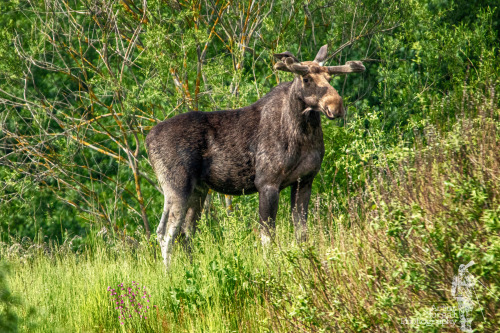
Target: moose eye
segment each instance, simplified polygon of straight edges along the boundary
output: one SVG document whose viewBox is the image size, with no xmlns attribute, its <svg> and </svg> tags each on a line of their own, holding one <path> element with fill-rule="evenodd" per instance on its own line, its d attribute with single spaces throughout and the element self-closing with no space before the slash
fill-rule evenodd
<svg viewBox="0 0 500 333">
<path fill-rule="evenodd" d="M 309 79 L 305 78 L 303 80 L 304 83 L 308 83 L 309 81 Z"/>
</svg>

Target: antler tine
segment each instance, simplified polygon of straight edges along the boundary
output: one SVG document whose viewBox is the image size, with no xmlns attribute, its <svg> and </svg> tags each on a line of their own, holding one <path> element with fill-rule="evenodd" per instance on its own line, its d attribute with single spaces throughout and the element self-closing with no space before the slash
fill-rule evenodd
<svg viewBox="0 0 500 333">
<path fill-rule="evenodd" d="M 300 63 L 294 63 L 288 68 L 291 68 L 291 72 L 301 75 L 305 75 L 309 73 L 310 69 L 309 66 L 305 65 L 301 65 Z"/>
<path fill-rule="evenodd" d="M 301 65 L 300 63 L 296 63 L 290 58 L 285 58 L 285 62 L 281 61 L 277 62 L 274 66 L 275 69 L 283 71 L 290 72 L 301 75 L 305 75 L 310 72 L 309 71 L 309 66 L 305 65 Z"/>
<path fill-rule="evenodd" d="M 314 60 L 314 62 L 318 63 L 321 66 L 323 66 L 325 59 L 326 61 L 327 55 L 328 45 L 326 44 L 321 47 Z"/>
<path fill-rule="evenodd" d="M 274 53 L 274 57 L 278 58 L 280 60 L 285 60 L 282 58 L 291 58 L 296 62 L 300 62 L 291 52 L 287 51 L 286 52 L 275 54 Z"/>
<path fill-rule="evenodd" d="M 291 70 L 287 67 L 285 63 L 281 61 L 278 61 L 274 66 L 275 69 L 278 70 L 289 72 L 291 72 Z"/>
<path fill-rule="evenodd" d="M 348 61 L 345 65 L 339 66 L 325 66 L 327 69 L 329 74 L 340 74 L 357 73 L 364 72 L 366 69 L 364 65 L 363 65 L 361 61 Z"/>
<path fill-rule="evenodd" d="M 290 72 L 301 75 L 306 75 L 309 71 L 309 67 L 306 65 L 302 65 L 297 61 L 295 57 L 291 56 L 281 56 L 284 54 L 280 54 L 280 57 L 281 61 L 277 62 L 274 67 L 275 69 Z M 284 52 L 289 54 L 291 54 L 288 52 Z"/>
</svg>

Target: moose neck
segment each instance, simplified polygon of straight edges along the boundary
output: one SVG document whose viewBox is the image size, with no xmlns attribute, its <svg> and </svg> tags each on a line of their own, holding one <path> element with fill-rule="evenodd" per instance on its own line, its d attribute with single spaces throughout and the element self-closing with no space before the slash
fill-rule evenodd
<svg viewBox="0 0 500 333">
<path fill-rule="evenodd" d="M 288 92 L 287 100 L 283 109 L 281 118 L 283 133 L 284 135 L 293 141 L 300 141 L 303 139 L 308 139 L 303 134 L 314 134 L 317 130 L 321 130 L 321 122 L 320 113 L 316 111 L 306 111 L 307 107 L 302 99 L 302 95 L 300 89 L 300 79 L 296 77 L 292 83 Z"/>
</svg>

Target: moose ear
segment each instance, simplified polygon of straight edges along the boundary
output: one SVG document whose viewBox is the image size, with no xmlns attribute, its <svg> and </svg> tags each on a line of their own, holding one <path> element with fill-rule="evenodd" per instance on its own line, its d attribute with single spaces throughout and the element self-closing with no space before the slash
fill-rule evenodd
<svg viewBox="0 0 500 333">
<path fill-rule="evenodd" d="M 287 51 L 282 53 L 276 54 L 274 54 L 274 58 L 275 57 L 280 60 L 284 60 L 284 58 L 291 58 L 295 61 L 293 62 L 300 62 L 291 52 Z"/>
<path fill-rule="evenodd" d="M 325 61 L 327 57 L 327 52 L 328 46 L 327 44 L 323 46 L 322 46 L 316 56 L 314 60 L 314 62 L 318 63 L 321 66 L 323 66 L 324 62 Z"/>
</svg>

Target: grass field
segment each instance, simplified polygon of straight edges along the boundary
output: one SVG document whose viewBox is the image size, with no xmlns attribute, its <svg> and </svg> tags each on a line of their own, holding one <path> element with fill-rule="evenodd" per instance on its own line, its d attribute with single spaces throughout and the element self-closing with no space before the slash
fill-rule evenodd
<svg viewBox="0 0 500 333">
<path fill-rule="evenodd" d="M 473 332 L 500 332 L 500 1 L 433 0 L 245 1 L 0 0 L 0 263 L 0 333 L 40 332 L 463 332 L 468 318 Z M 289 50 L 300 61 L 314 59 L 322 44 L 328 46 L 326 66 L 343 65 L 352 60 L 364 61 L 365 73 L 333 76 L 330 84 L 341 96 L 347 116 L 331 121 L 321 115 L 325 153 L 320 172 L 315 179 L 309 207 L 308 241 L 296 243 L 290 215 L 289 188 L 281 193 L 275 240 L 263 249 L 258 234 L 258 195 L 235 197 L 231 214 L 221 193 L 214 195 L 189 245 L 178 238 L 170 268 L 164 268 L 155 233 L 164 204 L 145 144 L 146 137 L 159 122 L 191 110 L 205 111 L 235 109 L 253 104 L 280 83 L 294 79 L 300 74 L 284 72 L 275 55 Z M 293 112 L 312 113 L 307 81 L 290 96 L 306 109 Z M 236 149 L 248 136 L 233 129 L 226 139 L 227 149 Z M 261 114 L 259 126 L 277 128 L 279 117 Z M 182 137 L 164 143 L 186 153 L 197 146 L 180 144 Z M 278 130 L 273 137 L 257 136 L 259 140 L 285 140 Z M 299 135 L 308 131 L 305 123 L 289 131 Z M 266 103 L 266 114 L 285 102 Z"/>
<path fill-rule="evenodd" d="M 229 215 L 224 208 L 220 197 L 215 197 L 212 210 L 204 216 L 192 244 L 192 253 L 188 256 L 181 243 L 177 245 L 170 269 L 164 269 L 156 243 L 147 241 L 141 232 L 131 235 L 94 227 L 85 241 L 76 237 L 59 244 L 52 243 L 41 231 L 35 240 L 13 238 L 0 247 L 3 262 L 1 283 L 0 328 L 17 327 L 22 332 L 234 332 L 413 331 L 423 332 L 460 331 L 457 304 L 451 293 L 451 284 L 460 264 L 476 261 L 468 270 L 475 278 L 476 303 L 470 315 L 475 331 L 498 331 L 500 326 L 499 273 L 500 238 L 500 155 L 499 124 L 495 117 L 481 115 L 471 120 L 460 121 L 446 136 L 428 130 L 425 146 L 416 145 L 407 156 L 390 167 L 367 167 L 365 186 L 343 203 L 344 210 L 335 209 L 333 194 L 321 193 L 312 197 L 309 242 L 300 245 L 295 242 L 290 219 L 288 199 L 282 194 L 276 243 L 262 249 L 257 233 L 256 197 L 242 197 L 236 201 L 237 209 Z M 409 326 L 408 321 L 436 319 L 435 308 L 445 306 L 455 324 L 441 324 L 430 321 L 423 325 Z M 137 299 L 132 304 L 129 297 L 133 291 Z"/>
</svg>

